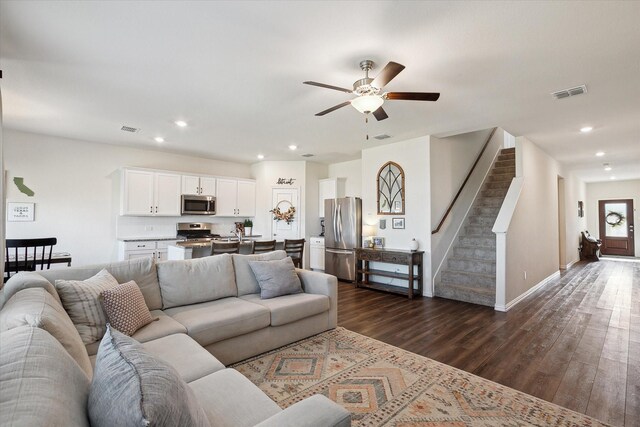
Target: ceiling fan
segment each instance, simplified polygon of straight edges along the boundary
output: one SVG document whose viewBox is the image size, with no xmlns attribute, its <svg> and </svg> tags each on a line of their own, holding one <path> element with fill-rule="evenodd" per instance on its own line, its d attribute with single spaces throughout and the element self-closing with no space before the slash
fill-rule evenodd
<svg viewBox="0 0 640 427">
<path fill-rule="evenodd" d="M 379 74 L 374 78 L 369 78 L 369 71 L 374 68 L 374 63 L 370 60 L 364 60 L 359 63 L 361 69 L 365 72 L 365 77 L 354 82 L 353 86 L 353 90 L 311 81 L 306 81 L 302 83 L 306 84 L 336 90 L 347 93 L 357 95 L 354 99 L 347 101 L 315 114 L 317 116 L 323 116 L 331 112 L 350 104 L 357 110 L 364 114 L 373 113 L 374 117 L 379 121 L 389 117 L 382 107 L 384 100 L 437 101 L 441 93 L 415 92 L 382 92 L 382 89 L 406 67 L 395 62 L 389 62 Z"/>
</svg>

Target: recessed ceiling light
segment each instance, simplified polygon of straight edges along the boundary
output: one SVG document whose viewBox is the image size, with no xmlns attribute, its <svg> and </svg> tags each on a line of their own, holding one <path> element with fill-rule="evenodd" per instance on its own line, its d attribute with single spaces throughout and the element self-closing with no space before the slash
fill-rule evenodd
<svg viewBox="0 0 640 427">
<path fill-rule="evenodd" d="M 177 126 L 182 127 L 186 127 L 187 125 L 188 124 L 184 121 L 182 120 L 178 120 L 174 122 Z"/>
<path fill-rule="evenodd" d="M 610 179 L 610 180 L 614 180 L 617 178 L 615 176 L 611 176 Z"/>
<path fill-rule="evenodd" d="M 593 129 L 593 127 L 589 126 L 585 126 L 587 127 L 582 127 L 580 130 L 580 132 L 585 133 L 591 132 Z"/>
<path fill-rule="evenodd" d="M 261 154 L 259 154 L 258 153 L 257 158 L 261 160 L 264 159 L 265 156 Z"/>
<path fill-rule="evenodd" d="M 603 166 L 605 171 L 609 171 L 613 169 L 612 168 L 609 163 L 604 163 Z"/>
<path fill-rule="evenodd" d="M 295 151 L 298 147 L 295 145 L 289 145 L 288 148 L 293 151 L 294 149 Z"/>
<path fill-rule="evenodd" d="M 605 155 L 605 152 L 601 151 L 599 151 L 595 153 L 596 156 L 601 157 Z"/>
<path fill-rule="evenodd" d="M 163 137 L 155 137 L 154 140 L 159 143 L 161 143 L 165 141 Z"/>
</svg>

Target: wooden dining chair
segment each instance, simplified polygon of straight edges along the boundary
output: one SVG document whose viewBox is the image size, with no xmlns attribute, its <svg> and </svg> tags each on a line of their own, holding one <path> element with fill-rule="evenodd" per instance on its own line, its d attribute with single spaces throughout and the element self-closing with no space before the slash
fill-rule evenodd
<svg viewBox="0 0 640 427">
<path fill-rule="evenodd" d="M 54 237 L 50 238 L 24 239 L 6 239 L 5 244 L 5 272 L 4 283 L 14 274 L 21 271 L 36 271 L 38 264 L 41 270 L 50 269 L 53 246 L 57 245 L 57 238 Z"/>
<path fill-rule="evenodd" d="M 252 246 L 252 252 L 253 254 L 260 253 L 275 251 L 276 247 L 276 240 L 271 240 L 269 241 L 253 241 Z"/>
<path fill-rule="evenodd" d="M 302 264 L 303 256 L 304 249 L 305 239 L 284 239 L 284 249 L 287 253 L 287 255 L 291 257 L 294 263 L 297 268 L 302 268 Z"/>
<path fill-rule="evenodd" d="M 212 242 L 212 248 L 211 255 L 217 255 L 226 253 L 231 254 L 235 253 L 239 253 L 240 242 Z"/>
</svg>

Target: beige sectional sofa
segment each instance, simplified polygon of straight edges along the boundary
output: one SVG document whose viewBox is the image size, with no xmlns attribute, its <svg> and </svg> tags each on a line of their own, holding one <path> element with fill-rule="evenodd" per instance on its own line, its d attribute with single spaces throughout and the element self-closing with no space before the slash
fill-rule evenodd
<svg viewBox="0 0 640 427">
<path fill-rule="evenodd" d="M 261 300 L 259 286 L 249 266 L 249 260 L 275 260 L 287 257 L 283 250 L 261 255 L 220 255 L 198 260 L 155 262 L 150 258 L 86 267 L 20 273 L 9 280 L 2 291 L 5 303 L 0 313 L 0 375 L 2 382 L 0 393 L 0 425 L 89 425 L 85 408 L 92 371 L 87 366 L 86 357 L 93 365 L 100 342 L 90 343 L 79 353 L 74 345 L 79 337 L 67 318 L 54 285 L 56 280 L 86 280 L 105 268 L 120 283 L 135 280 L 152 315 L 160 319 L 143 327 L 132 335 L 147 351 L 173 366 L 194 392 L 212 426 L 350 426 L 350 413 L 325 397 L 317 395 L 282 410 L 251 382 L 227 365 L 335 327 L 337 322 L 337 282 L 334 276 L 303 270 L 296 270 L 305 292 Z M 64 393 L 65 399 L 55 397 Z"/>
</svg>

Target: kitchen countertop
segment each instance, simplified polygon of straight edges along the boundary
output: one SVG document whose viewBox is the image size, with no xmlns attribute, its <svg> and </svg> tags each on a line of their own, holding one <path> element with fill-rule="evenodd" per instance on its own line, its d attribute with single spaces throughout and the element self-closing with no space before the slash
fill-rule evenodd
<svg viewBox="0 0 640 427">
<path fill-rule="evenodd" d="M 119 237 L 117 240 L 125 242 L 131 242 L 152 241 L 163 241 L 180 240 L 175 236 L 153 237 L 137 237 L 133 236 L 135 237 Z"/>
</svg>

